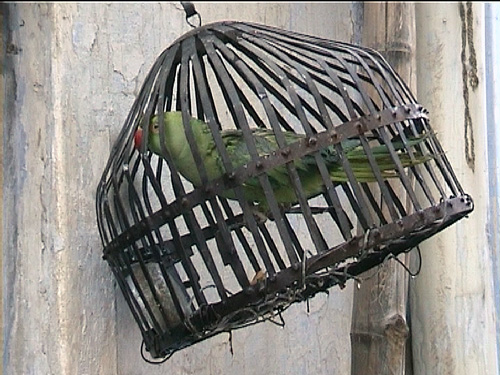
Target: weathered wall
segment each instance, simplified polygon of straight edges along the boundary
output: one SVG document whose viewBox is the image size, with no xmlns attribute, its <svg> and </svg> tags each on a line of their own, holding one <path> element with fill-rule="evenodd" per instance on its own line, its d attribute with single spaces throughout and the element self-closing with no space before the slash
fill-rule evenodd
<svg viewBox="0 0 500 375">
<path fill-rule="evenodd" d="M 95 225 L 94 192 L 101 168 L 101 162 L 106 159 L 109 147 L 112 119 L 122 110 L 117 99 L 125 96 L 111 86 L 108 56 L 91 55 L 93 32 L 87 31 L 85 41 L 78 38 L 80 24 L 72 18 L 78 13 L 78 5 L 30 4 L 8 4 L 6 19 L 9 30 L 6 64 L 5 147 L 5 178 L 4 195 L 5 225 L 4 247 L 5 305 L 5 340 L 4 367 L 8 374 L 69 374 L 114 373 L 116 368 L 115 357 L 115 307 L 113 283 L 102 259 Z M 109 46 L 93 46 L 108 53 Z M 84 23 L 96 32 L 97 25 Z"/>
<path fill-rule="evenodd" d="M 113 281 L 111 272 L 101 257 L 102 251 L 96 225 L 94 196 L 96 187 L 113 143 L 148 70 L 161 51 L 189 28 L 179 2 L 138 4 L 97 3 L 7 4 L 8 43 L 6 65 L 5 147 L 4 226 L 5 291 L 4 300 L 5 342 L 4 367 L 7 374 L 165 374 L 218 374 L 226 373 L 259 374 L 347 374 L 350 368 L 349 337 L 352 296 L 351 284 L 343 291 L 335 290 L 328 296 L 322 295 L 312 300 L 309 315 L 304 304 L 292 307 L 284 315 L 286 326 L 282 329 L 268 323 L 233 332 L 233 355 L 226 335 L 218 336 L 175 354 L 166 364 L 154 367 L 143 362 L 139 353 L 141 338 L 129 311 Z M 235 19 L 265 23 L 325 37 L 349 41 L 353 39 L 353 5 L 349 3 L 198 3 L 197 7 L 204 23 L 226 19 Z"/>
</svg>

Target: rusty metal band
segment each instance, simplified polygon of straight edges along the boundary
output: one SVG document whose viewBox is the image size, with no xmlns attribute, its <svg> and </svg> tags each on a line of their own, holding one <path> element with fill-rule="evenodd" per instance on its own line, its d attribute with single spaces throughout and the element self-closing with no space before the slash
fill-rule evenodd
<svg viewBox="0 0 500 375">
<path fill-rule="evenodd" d="M 402 106 L 386 109 L 376 113 L 354 119 L 337 126 L 332 130 L 319 133 L 313 136 L 302 139 L 283 148 L 277 150 L 269 155 L 262 156 L 237 169 L 229 175 L 226 174 L 220 178 L 208 182 L 205 186 L 197 188 L 183 196 L 132 226 L 112 240 L 104 249 L 104 259 L 112 253 L 129 246 L 142 237 L 151 230 L 159 228 L 166 223 L 209 198 L 221 193 L 226 190 L 239 186 L 249 178 L 265 173 L 279 166 L 321 150 L 331 145 L 337 144 L 348 138 L 354 137 L 369 131 L 398 122 L 417 119 L 427 119 L 427 112 L 420 104 L 409 104 Z"/>
</svg>

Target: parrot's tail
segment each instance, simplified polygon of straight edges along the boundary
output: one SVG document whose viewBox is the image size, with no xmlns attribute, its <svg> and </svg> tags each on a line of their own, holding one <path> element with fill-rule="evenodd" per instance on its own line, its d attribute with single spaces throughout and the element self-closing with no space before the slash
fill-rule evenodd
<svg viewBox="0 0 500 375">
<path fill-rule="evenodd" d="M 429 136 L 425 135 L 420 137 L 415 137 L 408 140 L 406 144 L 408 148 L 412 147 L 412 157 L 407 151 L 402 141 L 395 141 L 391 143 L 403 168 L 412 167 L 423 163 L 432 159 L 432 155 L 428 154 L 424 155 L 418 146 Z M 362 146 L 360 145 L 345 153 L 356 179 L 360 182 L 375 182 L 376 178 L 371 166 L 368 158 Z M 384 179 L 395 178 L 399 176 L 397 167 L 390 154 L 387 145 L 379 145 L 371 148 L 371 152 L 374 160 L 380 171 L 381 177 Z M 340 182 L 344 182 L 348 181 L 347 173 L 342 168 L 337 168 L 330 171 L 330 175 L 333 181 Z"/>
</svg>

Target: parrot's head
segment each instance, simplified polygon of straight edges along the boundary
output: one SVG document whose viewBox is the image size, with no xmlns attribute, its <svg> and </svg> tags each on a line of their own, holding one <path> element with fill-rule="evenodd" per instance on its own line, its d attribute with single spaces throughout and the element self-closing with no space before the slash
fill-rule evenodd
<svg viewBox="0 0 500 375">
<path fill-rule="evenodd" d="M 158 117 L 154 116 L 150 122 L 148 131 L 150 140 L 151 142 L 151 138 L 157 136 L 159 132 L 159 128 Z M 134 147 L 139 151 L 142 144 L 142 140 L 144 131 L 143 130 L 141 125 L 136 131 L 134 135 Z"/>
</svg>

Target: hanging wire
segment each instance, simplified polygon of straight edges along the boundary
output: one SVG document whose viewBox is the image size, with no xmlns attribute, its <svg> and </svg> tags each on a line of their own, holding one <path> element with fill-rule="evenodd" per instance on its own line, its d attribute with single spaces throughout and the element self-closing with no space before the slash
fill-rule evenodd
<svg viewBox="0 0 500 375">
<path fill-rule="evenodd" d="M 420 273 L 422 265 L 422 258 L 421 251 L 418 245 L 414 248 L 417 250 L 418 260 L 418 266 L 416 271 L 413 271 L 409 269 L 409 267 L 404 264 L 398 257 L 393 254 L 392 253 L 388 255 L 384 261 L 385 262 L 386 260 L 393 259 L 399 263 L 409 275 L 409 276 L 413 278 L 417 277 Z M 407 252 L 409 252 L 412 250 L 410 249 L 411 250 Z"/>
<path fill-rule="evenodd" d="M 196 28 L 201 26 L 202 21 L 201 20 L 201 16 L 196 10 L 193 3 L 188 1 L 182 1 L 180 2 L 183 7 L 186 14 L 186 21 L 192 28 Z M 191 22 L 193 16 L 197 19 L 196 23 Z"/>
<path fill-rule="evenodd" d="M 422 267 L 423 262 L 422 257 L 421 251 L 419 246 L 415 246 L 404 253 L 411 253 L 414 248 L 417 252 L 418 265 L 416 271 L 413 271 L 401 261 L 398 257 L 391 253 L 387 255 L 384 261 L 377 267 L 382 267 L 385 262 L 393 258 L 401 266 L 402 266 L 411 278 L 416 278 L 420 274 Z M 373 268 L 374 272 L 370 275 L 364 277 L 360 277 L 348 276 L 353 279 L 357 282 L 358 290 L 362 283 L 378 275 L 378 268 Z"/>
</svg>

